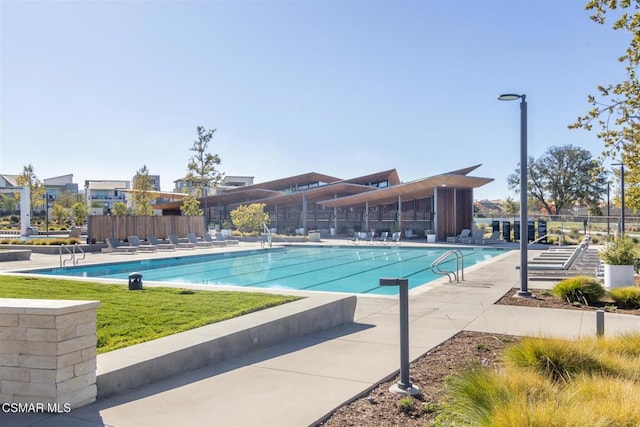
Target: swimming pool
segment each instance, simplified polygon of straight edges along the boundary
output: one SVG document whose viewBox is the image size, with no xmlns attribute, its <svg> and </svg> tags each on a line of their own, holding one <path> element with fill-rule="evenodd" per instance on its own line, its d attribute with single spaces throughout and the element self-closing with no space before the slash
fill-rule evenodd
<svg viewBox="0 0 640 427">
<path fill-rule="evenodd" d="M 400 277 L 409 279 L 409 287 L 413 288 L 441 277 L 430 270 L 431 263 L 450 248 L 442 247 L 416 248 L 394 247 L 305 246 L 187 256 L 92 265 L 33 270 L 22 272 L 50 275 L 127 279 L 131 272 L 141 272 L 144 281 L 169 282 L 179 284 L 226 285 L 261 288 L 395 295 L 399 290 L 395 287 L 382 287 L 377 284 L 380 277 Z M 465 268 L 504 253 L 505 249 L 489 248 L 456 248 L 463 252 Z M 455 257 L 451 262 L 455 270 Z"/>
</svg>

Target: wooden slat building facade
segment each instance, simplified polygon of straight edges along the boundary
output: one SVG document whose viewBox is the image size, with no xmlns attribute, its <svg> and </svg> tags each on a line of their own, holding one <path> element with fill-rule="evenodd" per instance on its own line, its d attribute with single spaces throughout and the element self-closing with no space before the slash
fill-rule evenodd
<svg viewBox="0 0 640 427">
<path fill-rule="evenodd" d="M 314 172 L 253 185 L 224 190 L 200 200 L 200 207 L 207 210 L 206 216 L 212 224 L 218 224 L 230 218 L 230 211 L 241 204 L 264 203 L 270 216 L 269 228 L 274 228 L 280 233 L 291 233 L 297 229 L 327 231 L 333 229 L 339 235 L 350 235 L 355 231 L 377 231 L 412 230 L 421 237 L 426 232 L 437 235 L 437 240 L 445 240 L 449 236 L 458 235 L 463 228 L 471 228 L 473 219 L 473 189 L 489 183 L 494 179 L 469 176 L 471 172 L 481 165 L 477 165 L 405 183 L 401 182 L 395 169 L 346 180 Z M 180 201 L 154 206 L 163 211 L 163 215 L 180 215 Z"/>
</svg>

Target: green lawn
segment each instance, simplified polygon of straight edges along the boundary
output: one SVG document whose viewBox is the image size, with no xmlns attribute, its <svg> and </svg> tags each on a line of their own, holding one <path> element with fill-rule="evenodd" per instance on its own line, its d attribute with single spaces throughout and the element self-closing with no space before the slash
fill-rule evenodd
<svg viewBox="0 0 640 427">
<path fill-rule="evenodd" d="M 299 299 L 299 297 L 259 293 L 214 291 L 197 291 L 175 288 L 147 288 L 143 290 L 129 291 L 127 285 L 116 285 L 53 279 L 6 276 L 2 276 L 0 283 L 0 298 L 55 299 L 78 300 L 96 300 L 102 302 L 97 312 L 97 323 L 98 353 L 106 352 L 232 318 Z"/>
</svg>

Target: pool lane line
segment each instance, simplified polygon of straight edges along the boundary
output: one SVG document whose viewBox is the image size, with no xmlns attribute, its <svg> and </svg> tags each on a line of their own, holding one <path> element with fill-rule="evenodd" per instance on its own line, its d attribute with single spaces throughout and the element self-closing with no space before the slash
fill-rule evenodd
<svg viewBox="0 0 640 427">
<path fill-rule="evenodd" d="M 223 281 L 225 279 L 258 274 L 262 273 L 264 269 L 248 271 L 244 273 L 221 276 L 207 279 L 217 283 L 205 282 L 198 282 L 192 284 L 229 285 L 248 287 L 258 287 L 261 285 L 271 283 L 275 281 L 286 280 L 295 277 L 309 274 L 360 262 L 370 261 L 371 258 L 352 260 L 327 267 L 319 268 L 293 274 L 279 276 L 259 281 L 254 281 L 248 284 L 236 284 Z M 409 262 L 430 255 L 423 252 L 416 256 L 391 262 L 377 267 L 370 268 L 324 281 L 300 288 L 292 288 L 299 290 L 305 290 L 336 281 L 362 274 L 366 272 L 382 268 L 385 268 L 405 262 Z M 300 264 L 320 262 L 343 258 L 343 256 L 334 256 L 317 260 L 294 263 L 269 269 L 271 271 L 298 266 Z M 414 249 L 408 249 L 401 252 L 405 254 L 418 251 Z M 198 274 L 194 272 L 193 274 L 187 274 L 182 277 Z M 389 255 L 397 254 L 400 252 L 394 252 Z M 258 263 L 251 263 L 247 265 L 255 265 Z M 303 257 L 296 256 L 296 260 Z M 478 252 L 476 251 L 470 251 L 469 253 Z M 163 280 L 154 278 L 153 280 Z M 346 250 L 341 252 L 348 252 Z"/>
<path fill-rule="evenodd" d="M 299 290 L 308 290 L 311 288 L 334 282 L 340 280 L 346 279 L 352 277 L 365 273 L 385 268 L 388 268 L 401 263 L 410 261 L 418 259 L 425 256 L 423 253 L 422 255 L 401 260 L 393 261 L 389 263 L 375 267 L 345 275 L 335 278 L 304 287 Z"/>
<path fill-rule="evenodd" d="M 213 273 L 217 271 L 224 271 L 229 270 L 231 266 L 227 266 L 210 270 L 206 269 L 198 269 L 195 271 L 182 274 L 182 278 L 199 275 L 205 273 L 210 274 L 208 280 L 215 281 L 221 281 L 225 279 L 257 274 L 264 271 L 264 254 L 254 262 L 246 263 L 243 267 L 250 268 L 255 265 L 262 268 L 238 274 L 228 274 L 221 276 L 217 276 Z M 271 268 L 268 271 L 274 271 L 287 268 L 298 267 L 304 264 L 311 264 L 345 258 L 345 254 L 353 255 L 353 249 L 349 248 L 341 251 L 338 255 L 319 259 L 305 260 L 306 256 L 300 256 L 296 253 L 294 258 L 291 263 Z M 335 264 L 330 267 L 324 267 L 289 275 L 284 275 L 246 285 L 241 284 L 237 286 L 255 286 L 258 284 L 268 283 L 274 281 L 305 274 L 312 272 L 322 271 L 334 267 L 339 267 L 358 262 L 371 260 L 369 258 L 365 259 L 350 260 L 339 264 Z M 148 280 L 165 281 L 170 281 L 163 277 L 159 277 Z M 417 252 L 410 249 L 402 252 L 405 253 Z M 201 267 L 206 267 L 207 263 L 198 263 Z M 207 284 L 202 282 L 190 282 L 194 284 Z M 415 258 L 428 255 L 424 253 Z M 277 255 L 284 255 L 280 251 Z M 227 285 L 228 282 L 221 282 Z M 231 259 L 226 260 L 231 262 Z"/>
<path fill-rule="evenodd" d="M 392 266 L 398 264 L 405 262 L 409 262 L 417 259 L 421 257 L 421 256 L 400 260 L 387 264 L 355 273 L 347 275 L 322 282 L 299 289 L 300 290 L 308 290 L 313 287 L 319 286 L 333 282 L 339 280 L 341 280 L 371 271 Z M 430 265 L 428 268 L 421 269 L 412 273 L 402 276 L 408 278 L 415 275 L 430 269 Z M 360 293 L 366 293 L 376 289 L 381 286 L 376 286 L 364 292 L 357 292 Z M 477 251 L 470 251 L 469 254 L 475 252 Z"/>
</svg>

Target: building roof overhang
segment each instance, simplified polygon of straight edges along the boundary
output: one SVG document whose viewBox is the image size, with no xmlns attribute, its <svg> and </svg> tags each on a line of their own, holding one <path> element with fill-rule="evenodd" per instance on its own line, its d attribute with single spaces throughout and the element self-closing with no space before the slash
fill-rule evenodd
<svg viewBox="0 0 640 427">
<path fill-rule="evenodd" d="M 264 203 L 268 205 L 289 206 L 298 206 L 302 203 L 303 197 L 309 204 L 317 201 L 346 196 L 375 190 L 375 188 L 361 185 L 344 182 L 338 182 L 338 183 L 326 185 L 292 193 L 280 192 L 261 199 L 251 201 L 251 203 Z M 231 205 L 239 205 L 244 202 L 232 202 Z"/>
<path fill-rule="evenodd" d="M 318 203 L 326 207 L 338 207 L 364 205 L 365 203 L 386 204 L 397 202 L 399 197 L 403 200 L 408 200 L 427 197 L 435 195 L 435 188 L 477 188 L 494 180 L 492 178 L 472 177 L 465 175 L 480 165 L 472 167 L 421 179 L 385 188 L 375 189 L 375 191 L 343 197 L 339 199 L 335 199 L 318 201 Z"/>
</svg>

